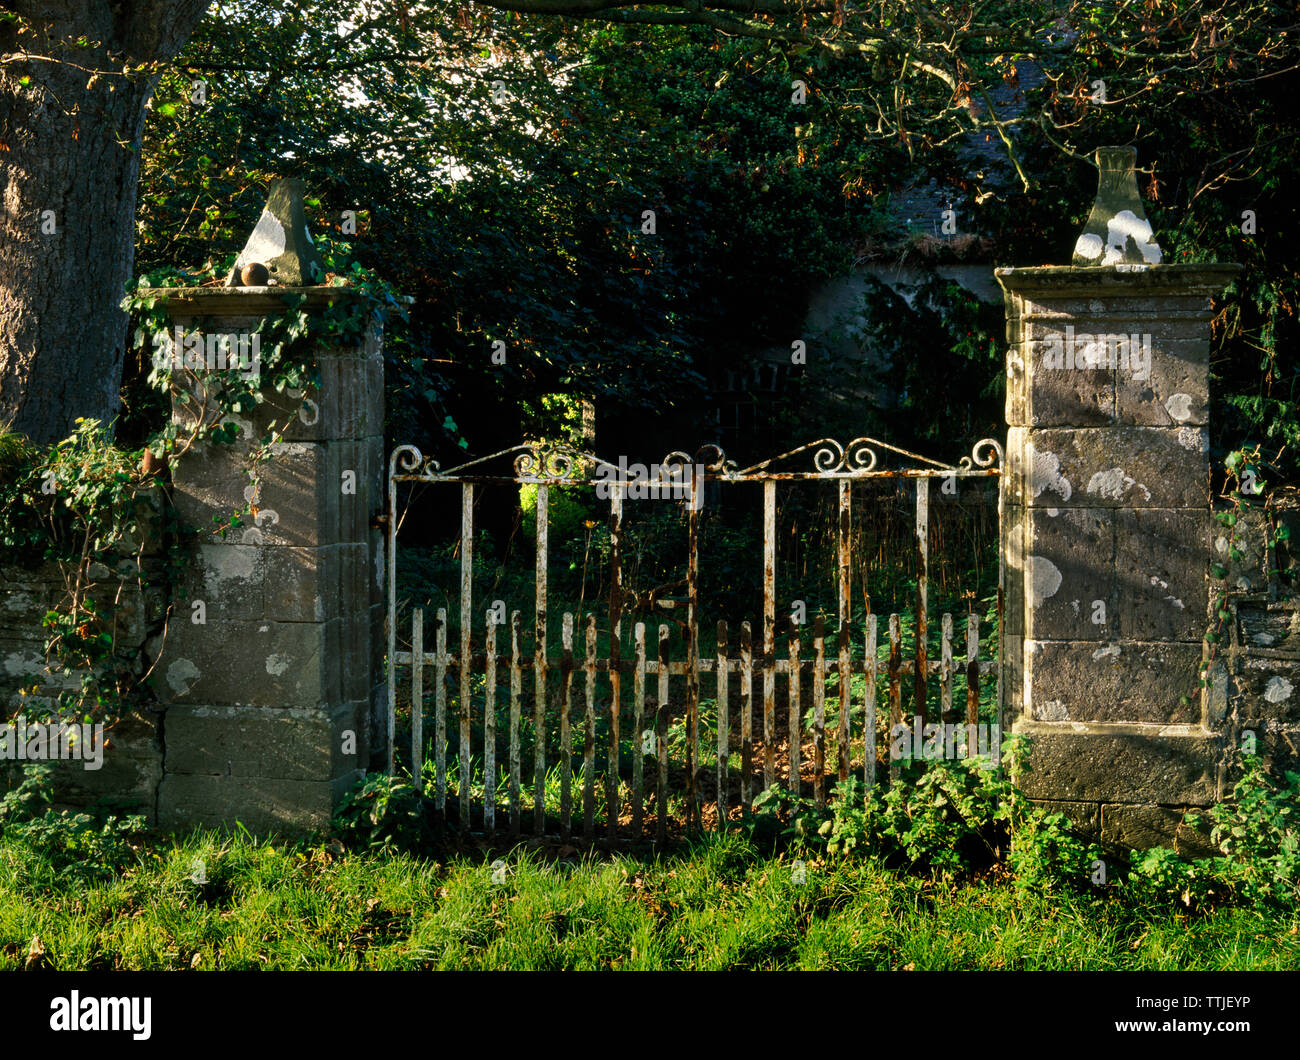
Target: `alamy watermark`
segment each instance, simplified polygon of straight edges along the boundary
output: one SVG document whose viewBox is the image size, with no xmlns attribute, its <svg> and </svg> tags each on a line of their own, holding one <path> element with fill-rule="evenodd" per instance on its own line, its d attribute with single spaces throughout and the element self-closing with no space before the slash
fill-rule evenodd
<svg viewBox="0 0 1300 1060">
<path fill-rule="evenodd" d="M 0 761 L 82 761 L 84 770 L 95 771 L 102 767 L 105 742 L 103 722 L 95 724 L 62 722 L 28 723 L 25 717 L 21 715 L 0 727 Z"/>
<path fill-rule="evenodd" d="M 925 724 L 920 716 L 914 716 L 911 725 L 904 723 L 895 724 L 890 731 L 890 758 L 895 761 L 903 759 L 956 760 L 977 757 L 988 759 L 987 768 L 996 768 L 1000 763 L 1001 748 L 1000 727 L 995 723 L 983 723 L 962 725 L 942 723 Z"/>
<path fill-rule="evenodd" d="M 260 375 L 260 349 L 261 335 L 256 332 L 232 333 L 191 331 L 187 333 L 179 324 L 172 332 L 157 332 L 153 338 L 153 365 L 158 369 L 205 371 L 229 370 L 239 372 L 244 379 L 257 379 Z"/>
<path fill-rule="evenodd" d="M 619 485 L 625 498 L 630 500 L 653 499 L 684 500 L 692 510 L 702 510 L 704 495 L 703 487 L 705 470 L 703 465 L 674 464 L 662 465 L 656 463 L 649 466 L 639 463 L 628 464 L 626 456 L 620 456 L 617 467 L 603 462 L 596 470 L 596 496 L 602 500 L 609 500 L 612 485 Z"/>
<path fill-rule="evenodd" d="M 1131 372 L 1133 380 L 1144 381 L 1150 377 L 1152 353 L 1152 338 L 1150 334 L 1100 334 L 1076 333 L 1072 325 L 1066 325 L 1064 337 L 1058 332 L 1043 340 L 1042 368 L 1050 370 L 1079 370 L 1118 369 Z"/>
</svg>

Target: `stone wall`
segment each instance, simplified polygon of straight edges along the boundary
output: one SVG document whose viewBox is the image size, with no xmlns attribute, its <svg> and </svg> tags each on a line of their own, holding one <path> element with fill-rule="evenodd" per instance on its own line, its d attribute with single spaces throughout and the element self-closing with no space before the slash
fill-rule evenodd
<svg viewBox="0 0 1300 1060">
<path fill-rule="evenodd" d="M 34 566 L 18 563 L 0 565 L 0 720 L 16 722 L 18 718 L 36 719 L 37 712 L 50 706 L 59 692 L 80 689 L 80 675 L 53 673 L 46 655 L 47 632 L 40 623 L 47 612 L 66 606 L 68 587 L 63 567 L 48 561 Z M 164 626 L 166 605 L 160 524 L 161 498 L 154 492 L 141 495 L 145 512 L 141 541 L 126 541 L 103 563 L 91 563 L 87 573 L 95 584 L 91 594 L 102 614 L 108 615 L 116 657 L 133 678 L 143 678 L 150 663 L 145 643 Z M 157 789 L 162 777 L 162 751 L 158 715 L 147 693 L 135 710 L 105 728 L 105 750 L 98 768 L 89 769 L 79 760 L 55 762 L 56 804 L 68 808 L 85 808 L 101 802 L 154 819 Z M 0 789 L 16 782 L 22 769 L 21 761 L 0 761 Z"/>
<path fill-rule="evenodd" d="M 104 796 L 143 812 L 161 827 L 243 824 L 255 831 L 307 832 L 325 828 L 341 797 L 365 772 L 387 764 L 387 714 L 383 673 L 384 541 L 376 517 L 384 510 L 383 361 L 380 329 L 376 325 L 354 345 L 319 345 L 314 352 L 321 376 L 319 388 L 280 393 L 263 377 L 264 404 L 232 421 L 239 431 L 233 444 L 202 443 L 174 458 L 170 501 L 181 527 L 182 564 L 167 599 L 162 588 L 162 534 L 155 523 L 138 563 L 128 542 L 115 570 L 95 569 L 100 595 L 117 596 L 117 648 L 148 681 L 137 691 L 140 712 L 112 727 L 100 770 L 89 772 L 77 761 L 57 765 L 56 796 L 62 805 L 86 805 Z M 22 710 L 20 693 L 45 667 L 41 618 L 63 591 L 62 575 L 50 565 L 35 570 L 0 566 L 0 702 L 11 716 Z M 284 307 L 285 288 L 160 290 L 176 327 L 208 334 L 250 335 Z M 343 289 L 303 288 L 308 313 L 353 294 Z M 251 456 L 274 425 L 284 430 L 253 484 Z M 184 438 L 195 405 L 175 401 L 172 413 Z M 250 501 L 255 513 L 224 533 L 220 531 Z M 156 587 L 142 592 L 135 582 L 143 575 Z"/>
<path fill-rule="evenodd" d="M 1210 715 L 1222 719 L 1228 745 L 1258 753 L 1274 773 L 1300 769 L 1300 601 L 1295 594 L 1300 581 L 1300 562 L 1286 542 L 1273 549 L 1268 546 L 1278 528 L 1287 528 L 1290 543 L 1300 542 L 1300 504 L 1293 500 L 1245 510 L 1236 529 L 1240 559 L 1231 557 L 1229 530 L 1216 523 L 1213 533 L 1213 555 L 1226 576 L 1210 584 L 1221 591 L 1229 617 L 1219 623 L 1216 607 L 1212 619 L 1220 638 L 1211 664 Z"/>
</svg>

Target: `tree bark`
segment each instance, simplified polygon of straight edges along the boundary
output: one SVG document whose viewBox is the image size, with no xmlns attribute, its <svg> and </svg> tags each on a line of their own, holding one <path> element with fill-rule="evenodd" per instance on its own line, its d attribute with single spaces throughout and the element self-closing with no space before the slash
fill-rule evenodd
<svg viewBox="0 0 1300 1060">
<path fill-rule="evenodd" d="M 19 20 L 0 22 L 0 193 L 5 211 L 0 235 L 0 426 L 44 444 L 67 436 L 79 416 L 110 422 L 117 411 L 129 319 L 119 306 L 132 270 L 140 146 L 147 104 L 159 78 L 152 70 L 124 75 L 124 67 L 174 58 L 201 18 L 210 0 L 0 0 L 0 12 L 14 12 Z"/>
</svg>

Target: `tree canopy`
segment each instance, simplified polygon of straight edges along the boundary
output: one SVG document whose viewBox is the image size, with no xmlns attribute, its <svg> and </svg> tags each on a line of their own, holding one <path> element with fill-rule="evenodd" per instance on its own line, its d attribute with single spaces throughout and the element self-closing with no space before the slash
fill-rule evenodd
<svg viewBox="0 0 1300 1060">
<path fill-rule="evenodd" d="M 890 199 L 907 177 L 925 173 L 956 193 L 961 232 L 987 240 L 989 264 L 1064 264 L 1096 188 L 1091 149 L 1110 142 L 1136 145 L 1149 212 L 1169 261 L 1241 261 L 1246 267 L 1216 322 L 1216 433 L 1224 448 L 1264 441 L 1276 449 L 1300 439 L 1295 366 L 1284 354 L 1295 333 L 1294 207 L 1281 183 L 1297 164 L 1296 132 L 1285 101 L 1296 80 L 1296 15 L 1290 3 L 1174 1 L 949 3 L 745 0 L 624 5 L 603 0 L 498 0 L 476 4 L 360 0 L 351 9 L 287 0 L 217 0 L 176 58 L 146 58 L 120 75 L 157 81 L 141 142 L 135 272 L 152 276 L 210 261 L 216 274 L 241 246 L 274 175 L 300 175 L 312 191 L 312 229 L 416 299 L 409 327 L 389 331 L 392 434 L 481 452 L 545 425 L 541 394 L 557 391 L 599 399 L 612 425 L 694 423 L 708 378 L 798 334 L 809 290 L 867 258 L 890 261 L 916 250 Z M 943 320 L 890 331 L 904 404 L 892 427 L 980 435 L 1001 430 L 996 388 L 951 395 L 944 381 L 998 377 L 1003 342 L 997 317 L 950 304 Z M 69 52 L 31 30 L 41 13 L 10 1 L 0 78 L 16 96 L 43 92 L 34 40 L 59 64 Z M 801 434 L 814 410 L 794 389 L 770 412 Z M 976 167 L 961 150 L 973 134 L 1001 145 L 1005 166 Z M 997 103 L 1031 71 L 1016 109 Z M 490 357 L 498 341 L 508 352 L 503 366 Z"/>
</svg>

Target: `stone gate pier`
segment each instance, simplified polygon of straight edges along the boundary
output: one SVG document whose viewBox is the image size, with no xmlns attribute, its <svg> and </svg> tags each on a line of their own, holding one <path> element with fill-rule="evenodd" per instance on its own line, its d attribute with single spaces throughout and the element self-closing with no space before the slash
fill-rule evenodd
<svg viewBox="0 0 1300 1060">
<path fill-rule="evenodd" d="M 230 419 L 239 432 L 233 444 L 202 443 L 174 462 L 172 499 L 181 525 L 195 532 L 184 545 L 186 568 L 165 634 L 155 646 L 154 682 L 161 711 L 162 775 L 156 802 L 156 821 L 165 828 L 241 821 L 253 830 L 309 831 L 327 826 L 340 797 L 367 770 L 386 759 L 382 535 L 374 521 L 383 508 L 383 364 L 381 327 L 375 322 L 363 337 L 317 343 L 312 352 L 320 372 L 319 387 L 281 393 L 272 386 L 273 368 L 262 372 L 263 403 Z M 305 270 L 314 252 L 302 218 L 301 189 L 286 181 L 277 186 L 242 259 L 270 265 L 281 285 L 159 290 L 174 327 L 207 335 L 250 336 L 287 309 L 286 296 L 299 296 L 308 315 L 358 296 L 346 288 L 313 285 Z M 284 430 L 252 481 L 253 453 L 274 424 Z M 187 423 L 195 404 L 174 400 L 173 418 Z M 254 509 L 236 528 L 218 532 L 248 502 Z"/>
<path fill-rule="evenodd" d="M 1007 476 L 1002 541 L 1007 568 L 1004 658 L 1008 729 L 1032 737 L 1030 771 L 1021 782 L 1026 792 L 1107 841 L 1136 848 L 1194 838 L 1179 829 L 1184 809 L 1211 805 L 1223 796 L 1226 779 L 1227 711 L 1201 688 L 1212 537 L 1208 426 L 1211 300 L 1230 282 L 1238 266 L 1163 264 L 1135 191 L 1132 149 L 1101 149 L 1101 190 L 1071 266 L 997 269 L 1007 301 Z"/>
</svg>

